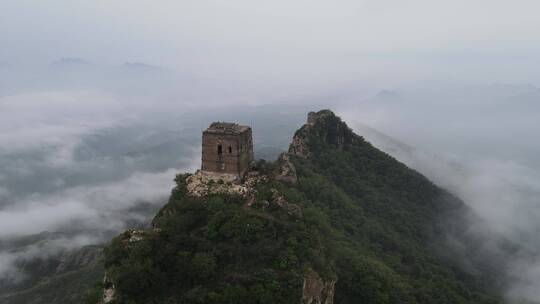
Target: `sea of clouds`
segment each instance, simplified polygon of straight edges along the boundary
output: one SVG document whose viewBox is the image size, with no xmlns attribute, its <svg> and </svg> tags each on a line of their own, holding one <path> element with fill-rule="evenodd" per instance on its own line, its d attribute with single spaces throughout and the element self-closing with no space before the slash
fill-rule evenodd
<svg viewBox="0 0 540 304">
<path fill-rule="evenodd" d="M 504 259 L 504 271 L 510 279 L 507 295 L 512 299 L 537 300 L 540 296 L 535 286 L 540 285 L 540 208 L 540 144 L 535 138 L 540 127 L 540 91 L 534 86 L 492 85 L 469 87 L 434 88 L 406 91 L 385 90 L 373 95 L 360 94 L 354 90 L 337 90 L 322 94 L 294 94 L 286 98 L 279 91 L 274 97 L 266 95 L 258 103 L 246 102 L 244 95 L 214 87 L 201 90 L 196 86 L 180 94 L 170 87 L 155 89 L 150 84 L 146 94 L 124 92 L 124 85 L 116 85 L 113 90 L 90 88 L 22 90 L 0 97 L 0 257 L 0 279 L 14 282 L 24 280 L 26 274 L 18 267 L 26 261 L 52 257 L 64 251 L 105 242 L 125 228 L 145 223 L 165 201 L 173 186 L 173 179 L 177 173 L 196 170 L 200 163 L 200 131 L 212 120 L 237 120 L 255 127 L 255 145 L 276 150 L 285 149 L 294 130 L 303 123 L 307 109 L 332 108 L 361 135 L 464 200 L 481 221 L 471 224 L 470 230 L 487 231 L 518 245 L 519 250 L 510 255 L 490 242 L 486 246 Z M 22 242 L 33 237 L 40 241 Z"/>
</svg>

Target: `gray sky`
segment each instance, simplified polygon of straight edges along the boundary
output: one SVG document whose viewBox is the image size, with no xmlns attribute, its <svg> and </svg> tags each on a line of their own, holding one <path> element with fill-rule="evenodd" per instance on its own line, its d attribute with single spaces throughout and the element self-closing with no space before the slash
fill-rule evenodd
<svg viewBox="0 0 540 304">
<path fill-rule="evenodd" d="M 516 278 L 507 291 L 513 298 L 540 299 L 540 207 L 540 141 L 540 38 L 539 0 L 445 0 L 369 0 L 299 1 L 209 0 L 184 1 L 160 0 L 1 0 L 0 13 L 0 240 L 31 236 L 44 231 L 67 233 L 48 242 L 49 249 L 24 248 L 17 252 L 0 247 L 0 279 L 20 277 L 15 261 L 35 258 L 35 252 L 55 253 L 70 241 L 70 248 L 101 241 L 142 216 L 134 210 L 141 202 L 151 202 L 156 209 L 170 190 L 174 173 L 193 170 L 199 166 L 200 123 L 220 119 L 238 120 L 239 110 L 252 109 L 242 117 L 258 126 L 270 116 L 269 129 L 289 128 L 285 142 L 296 127 L 292 103 L 314 110 L 331 107 L 359 132 L 365 124 L 417 149 L 415 154 L 396 156 L 465 200 L 492 229 L 529 250 L 524 256 L 507 258 L 513 263 L 508 272 Z M 82 58 L 94 64 L 88 65 L 69 60 L 49 65 L 63 57 Z M 139 65 L 122 65 L 126 62 L 139 62 L 168 68 Z M 70 231 L 75 220 L 83 231 Z M 19 222 L 27 223 L 23 230 L 15 225 Z"/>
<path fill-rule="evenodd" d="M 112 64 L 128 61 L 140 61 L 212 77 L 235 78 L 248 81 L 281 79 L 303 83 L 333 83 L 341 85 L 361 82 L 379 86 L 417 86 L 426 82 L 457 83 L 473 82 L 482 83 L 498 82 L 539 84 L 540 64 L 540 42 L 538 38 L 540 2 L 531 0 L 501 1 L 476 0 L 431 1 L 425 0 L 397 1 L 386 0 L 364 1 L 277 0 L 268 2 L 241 0 L 158 1 L 124 0 L 111 1 L 53 0 L 3 0 L 0 11 L 0 61 L 16 64 L 44 64 L 62 57 L 81 57 L 97 63 Z"/>
</svg>

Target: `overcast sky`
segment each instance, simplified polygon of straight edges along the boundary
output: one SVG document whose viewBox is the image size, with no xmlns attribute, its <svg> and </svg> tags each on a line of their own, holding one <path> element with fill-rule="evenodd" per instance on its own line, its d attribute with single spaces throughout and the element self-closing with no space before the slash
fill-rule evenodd
<svg viewBox="0 0 540 304">
<path fill-rule="evenodd" d="M 207 121 L 224 119 L 239 120 L 239 110 L 259 105 L 243 118 L 255 123 L 255 137 L 262 120 L 271 117 L 272 131 L 288 120 L 286 141 L 294 130 L 295 119 L 289 119 L 293 102 L 312 109 L 332 108 L 359 132 L 364 124 L 417 148 L 417 154 L 396 156 L 462 198 L 495 231 L 518 242 L 529 252 L 521 258 L 509 257 L 512 264 L 508 272 L 516 277 L 507 293 L 533 301 L 540 298 L 540 207 L 540 144 L 537 137 L 540 129 L 540 0 L 332 0 L 276 0 L 270 1 L 236 0 L 0 0 L 0 239 L 31 236 L 44 231 L 67 232 L 75 220 L 83 230 L 72 243 L 76 247 L 98 241 L 85 230 L 95 226 L 102 232 L 118 231 L 142 215 L 128 211 L 147 200 L 156 208 L 169 193 L 174 173 L 193 170 L 199 166 L 200 130 Z M 0 248 L 0 279 L 18 277 L 15 262 L 22 253 Z M 94 65 L 77 64 L 77 60 L 49 66 L 61 58 L 82 58 Z M 33 258 L 35 250 L 49 254 L 50 250 L 26 248 L 24 259 Z M 64 237 L 50 241 L 51 248 L 65 248 Z M 123 63 L 137 62 L 169 68 L 164 69 Z M 51 215 L 39 221 L 34 219 L 41 214 Z M 23 229 L 15 225 L 19 222 L 28 223 Z"/>
<path fill-rule="evenodd" d="M 282 0 L 266 1 L 240 0 L 223 1 L 215 0 L 182 1 L 104 0 L 87 1 L 79 0 L 4 0 L 0 6 L 0 61 L 12 64 L 44 64 L 62 57 L 81 57 L 96 63 L 113 64 L 127 62 L 143 62 L 165 66 L 206 76 L 243 79 L 253 81 L 283 79 L 290 81 L 346 85 L 361 82 L 379 86 L 417 86 L 426 82 L 455 83 L 540 83 L 540 42 L 538 38 L 540 2 L 532 0 L 499 1 L 477 0 L 432 1 L 428 0 L 394 1 L 390 0 L 338 0 L 334 1 L 306 0 Z"/>
</svg>

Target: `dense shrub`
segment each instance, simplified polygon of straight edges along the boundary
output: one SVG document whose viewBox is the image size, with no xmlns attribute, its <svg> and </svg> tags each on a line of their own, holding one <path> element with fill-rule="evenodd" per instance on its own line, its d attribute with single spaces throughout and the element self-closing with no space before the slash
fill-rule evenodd
<svg viewBox="0 0 540 304">
<path fill-rule="evenodd" d="M 143 240 L 128 244 L 119 237 L 112 242 L 106 251 L 106 264 L 110 277 L 116 284 L 119 303 L 300 303 L 304 274 L 307 268 L 315 269 L 325 280 L 337 279 L 335 290 L 335 303 L 497 303 L 497 298 L 489 295 L 483 287 L 491 278 L 476 270 L 465 271 L 450 260 L 441 258 L 440 251 L 451 255 L 451 248 L 446 247 L 445 237 L 453 233 L 456 238 L 463 237 L 449 227 L 460 227 L 465 207 L 459 200 L 434 185 L 423 176 L 375 148 L 348 129 L 344 123 L 332 114 L 308 129 L 301 129 L 296 133 L 305 137 L 310 153 L 308 158 L 292 157 L 298 176 L 298 183 L 291 185 L 270 180 L 257 186 L 256 203 L 250 208 L 244 206 L 245 201 L 239 196 L 220 194 L 201 199 L 186 196 L 185 175 L 179 175 L 168 203 L 155 218 L 154 223 L 160 229 L 148 231 Z M 272 189 L 277 189 L 290 202 L 302 207 L 302 217 L 291 215 L 281 208 L 261 203 L 272 199 Z M 274 163 L 258 162 L 259 172 L 273 173 Z"/>
</svg>

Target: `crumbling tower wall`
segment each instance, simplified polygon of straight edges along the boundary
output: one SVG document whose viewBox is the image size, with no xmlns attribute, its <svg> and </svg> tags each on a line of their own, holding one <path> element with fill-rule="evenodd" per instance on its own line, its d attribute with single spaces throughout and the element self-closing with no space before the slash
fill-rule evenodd
<svg viewBox="0 0 540 304">
<path fill-rule="evenodd" d="M 226 174 L 230 174 L 242 178 L 247 172 L 253 159 L 252 129 L 247 126 L 242 126 L 235 123 L 219 122 L 214 122 L 203 132 L 202 139 L 202 172 L 208 172 Z"/>
</svg>

